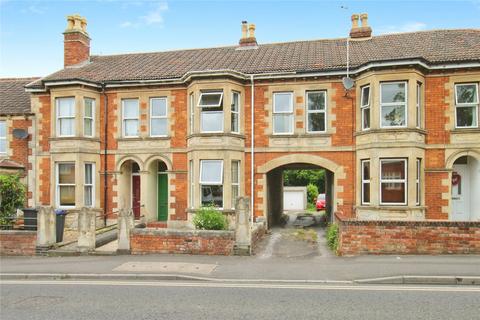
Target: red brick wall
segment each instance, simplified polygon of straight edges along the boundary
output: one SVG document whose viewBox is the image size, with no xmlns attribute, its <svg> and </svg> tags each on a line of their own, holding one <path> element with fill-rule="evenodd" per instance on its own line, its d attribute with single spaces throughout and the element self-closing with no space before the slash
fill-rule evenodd
<svg viewBox="0 0 480 320">
<path fill-rule="evenodd" d="M 425 221 L 370 221 L 346 220 L 337 215 L 339 226 L 339 240 L 338 255 L 377 254 L 480 254 L 480 222 Z"/>
<path fill-rule="evenodd" d="M 39 143 L 40 151 L 49 151 L 50 148 L 49 139 L 51 136 L 51 104 L 50 95 L 46 95 L 42 96 L 39 96 L 40 107 L 39 108 L 39 114 L 41 114 L 41 118 L 39 122 L 38 131 L 38 139 Z"/>
<path fill-rule="evenodd" d="M 332 146 L 350 146 L 354 144 L 354 139 L 353 137 L 355 121 L 355 90 L 351 90 L 347 96 L 345 96 L 345 90 L 342 83 L 335 82 L 337 83 L 332 83 L 332 87 L 336 91 L 332 98 L 336 105 L 330 110 L 336 119 L 331 122 L 336 131 L 332 138 Z"/>
<path fill-rule="evenodd" d="M 233 232 L 227 231 L 204 231 L 200 230 L 188 231 L 184 231 L 161 229 L 134 229 L 131 233 L 130 241 L 131 251 L 132 254 L 176 253 L 211 255 L 231 255 L 233 252 L 234 242 L 234 236 Z"/>
<path fill-rule="evenodd" d="M 68 33 L 64 34 L 64 65 L 65 67 L 78 64 L 89 59 L 90 55 L 90 39 L 82 33 L 77 32 L 73 33 Z"/>
<path fill-rule="evenodd" d="M 38 188 L 39 196 L 39 205 L 50 205 L 50 196 L 51 174 L 51 161 L 49 157 L 39 158 L 39 170 L 40 168 L 39 177 L 39 184 Z"/>
<path fill-rule="evenodd" d="M 187 118 L 187 90 L 172 90 L 171 94 L 173 98 L 172 107 L 175 111 L 171 116 L 173 120 L 171 123 L 171 130 L 172 134 L 171 145 L 174 149 L 176 147 L 185 148 L 187 145 L 186 141 L 187 131 L 187 127 L 188 123 Z"/>
<path fill-rule="evenodd" d="M 442 219 L 440 220 L 448 219 L 448 213 L 442 212 L 442 206 L 448 206 L 449 204 L 447 199 L 442 199 L 442 193 L 448 193 L 449 189 L 448 186 L 442 186 L 442 180 L 450 178 L 448 172 L 444 171 L 434 171 L 445 168 L 445 149 L 427 149 L 425 152 L 425 166 L 426 170 L 425 175 L 425 193 L 426 215 L 426 219 Z"/>
<path fill-rule="evenodd" d="M 170 203 L 171 208 L 175 209 L 175 215 L 170 217 L 173 220 L 187 220 L 187 211 L 186 213 L 187 206 L 188 186 L 187 163 L 187 153 L 173 153 L 173 171 L 175 171 L 175 177 L 171 179 L 171 185 L 174 186 L 174 190 L 170 191 L 171 196 L 175 198 L 174 202 Z"/>
<path fill-rule="evenodd" d="M 36 245 L 36 231 L 26 231 L 4 230 L 0 230 L 0 255 L 30 256 L 35 255 Z"/>
<path fill-rule="evenodd" d="M 265 133 L 265 131 L 268 126 L 269 112 L 265 109 L 265 105 L 270 101 L 265 97 L 265 93 L 268 89 L 268 86 L 260 85 L 262 86 L 256 86 L 254 95 L 255 103 L 254 118 L 255 116 L 255 147 L 268 147 L 268 137 Z M 251 144 L 251 89 L 249 86 L 245 88 L 245 106 L 244 110 L 245 114 L 245 123 L 244 127 L 245 137 L 245 146 L 250 148 Z"/>
<path fill-rule="evenodd" d="M 427 131 L 426 144 L 445 143 L 450 143 L 450 133 L 446 129 L 446 125 L 448 122 L 447 112 L 450 106 L 446 103 L 451 91 L 446 89 L 446 84 L 449 80 L 449 77 L 427 77 L 425 80 L 425 128 Z"/>
</svg>

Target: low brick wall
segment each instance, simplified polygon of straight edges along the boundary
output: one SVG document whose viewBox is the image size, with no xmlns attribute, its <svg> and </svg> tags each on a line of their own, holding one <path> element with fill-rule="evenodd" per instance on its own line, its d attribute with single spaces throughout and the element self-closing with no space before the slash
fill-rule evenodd
<svg viewBox="0 0 480 320">
<path fill-rule="evenodd" d="M 132 254 L 146 254 L 161 253 L 215 255 L 233 255 L 234 239 L 234 232 L 230 231 L 187 230 L 140 228 L 136 228 L 131 231 L 130 241 L 131 251 Z"/>
<path fill-rule="evenodd" d="M 480 222 L 461 222 L 432 220 L 414 221 L 399 221 L 383 220 L 379 221 L 346 219 L 342 215 L 336 214 L 339 231 L 339 244 L 337 254 L 342 255 L 381 254 L 480 254 Z"/>
<path fill-rule="evenodd" d="M 14 230 L 0 230 L 0 255 L 30 256 L 35 255 L 36 251 L 36 243 L 37 233 L 36 231 Z"/>
</svg>

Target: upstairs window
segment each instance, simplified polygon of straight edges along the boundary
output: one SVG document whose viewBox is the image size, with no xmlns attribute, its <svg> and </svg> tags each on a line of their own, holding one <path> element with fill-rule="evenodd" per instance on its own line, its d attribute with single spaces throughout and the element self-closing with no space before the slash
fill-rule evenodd
<svg viewBox="0 0 480 320">
<path fill-rule="evenodd" d="M 381 113 L 381 128 L 398 127 L 405 127 L 407 122 L 407 82 L 391 82 L 387 83 L 381 83 L 380 103 Z"/>
<path fill-rule="evenodd" d="M 370 129 L 370 86 L 368 85 L 361 88 L 361 126 L 362 130 L 366 130 Z"/>
<path fill-rule="evenodd" d="M 90 98 L 85 98 L 84 101 L 84 132 L 84 136 L 89 137 L 93 137 L 95 128 L 94 121 L 95 104 L 95 100 Z"/>
<path fill-rule="evenodd" d="M 139 133 L 139 103 L 138 99 L 122 99 L 122 113 L 123 121 L 122 119 L 123 127 L 123 137 L 137 137 Z"/>
<path fill-rule="evenodd" d="M 65 98 L 57 98 L 56 101 L 57 131 L 57 135 L 61 137 L 69 137 L 75 135 L 75 97 L 67 97 Z"/>
<path fill-rule="evenodd" d="M 369 204 L 370 202 L 370 160 L 362 160 L 361 163 L 361 174 L 362 176 L 361 181 L 362 179 L 361 200 L 362 204 Z"/>
<path fill-rule="evenodd" d="M 192 92 L 189 97 L 189 108 L 190 106 L 189 112 L 190 110 L 189 119 L 189 124 L 190 134 L 193 134 L 194 132 L 194 116 L 195 112 L 194 103 L 194 96 Z"/>
<path fill-rule="evenodd" d="M 274 93 L 273 98 L 273 134 L 293 134 L 294 121 L 293 104 L 293 93 L 289 92 L 284 92 L 280 93 Z"/>
<path fill-rule="evenodd" d="M 163 136 L 167 136 L 167 129 L 168 124 L 167 115 L 167 98 L 150 98 L 150 135 L 153 137 Z"/>
<path fill-rule="evenodd" d="M 456 108 L 455 107 L 456 128 L 474 128 L 478 127 L 478 107 L 479 103 L 478 92 L 478 83 L 471 83 L 469 84 L 455 84 L 455 102 Z"/>
<path fill-rule="evenodd" d="M 198 105 L 201 109 L 201 132 L 207 133 L 210 132 L 223 132 L 224 115 L 223 112 L 223 91 L 215 91 L 213 92 L 202 92 L 199 98 Z"/>
<path fill-rule="evenodd" d="M 75 207 L 75 185 L 76 187 L 75 178 L 75 163 L 57 163 L 56 177 L 57 191 L 57 206 L 62 207 Z"/>
<path fill-rule="evenodd" d="M 201 206 L 208 206 L 212 205 L 218 207 L 223 208 L 223 160 L 200 160 L 200 174 L 201 196 Z"/>
<path fill-rule="evenodd" d="M 318 132 L 326 132 L 326 91 L 316 91 L 314 92 L 307 92 L 307 132 L 313 133 Z"/>
<path fill-rule="evenodd" d="M 407 184 L 407 163 L 406 159 L 380 159 L 380 182 L 381 204 L 392 205 L 404 205 L 408 202 L 406 200 Z"/>
<path fill-rule="evenodd" d="M 6 125 L 6 121 L 0 121 L 0 154 L 6 154 L 7 152 L 7 148 L 6 131 L 7 133 Z"/>
<path fill-rule="evenodd" d="M 421 83 L 417 83 L 416 90 L 416 126 L 417 128 L 421 128 L 422 114 L 421 102 L 422 94 L 422 85 Z"/>
<path fill-rule="evenodd" d="M 240 123 L 240 93 L 236 92 L 232 92 L 232 96 L 231 115 L 231 131 L 234 133 L 239 133 L 240 131 L 239 125 Z"/>
</svg>

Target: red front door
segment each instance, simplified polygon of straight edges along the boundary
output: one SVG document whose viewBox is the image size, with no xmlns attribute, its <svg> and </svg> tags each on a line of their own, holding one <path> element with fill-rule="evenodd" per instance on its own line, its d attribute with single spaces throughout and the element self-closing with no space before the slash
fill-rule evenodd
<svg viewBox="0 0 480 320">
<path fill-rule="evenodd" d="M 141 193 L 140 186 L 140 176 L 138 175 L 132 175 L 132 207 L 135 219 L 139 219 L 140 217 L 140 191 Z"/>
</svg>

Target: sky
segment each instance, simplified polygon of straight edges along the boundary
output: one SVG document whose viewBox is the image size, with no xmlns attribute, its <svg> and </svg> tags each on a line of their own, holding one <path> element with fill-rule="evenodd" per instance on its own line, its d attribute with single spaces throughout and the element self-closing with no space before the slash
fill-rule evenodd
<svg viewBox="0 0 480 320">
<path fill-rule="evenodd" d="M 369 22 L 375 35 L 398 32 L 406 32 L 437 29 L 480 28 L 480 0 L 450 1 L 437 0 L 433 1 L 319 1 L 270 1 L 266 0 L 246 1 L 233 1 L 127 0 L 0 0 L 0 77 L 45 76 L 63 68 L 63 32 L 66 26 L 66 15 L 77 13 L 87 18 L 88 23 L 87 30 L 91 38 L 91 54 L 114 54 L 134 52 L 146 52 L 231 45 L 237 44 L 241 34 L 241 20 L 256 24 L 256 36 L 259 43 L 285 42 L 301 40 L 346 37 L 351 27 L 350 15 L 354 13 L 369 13 Z"/>
</svg>

